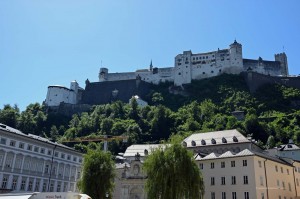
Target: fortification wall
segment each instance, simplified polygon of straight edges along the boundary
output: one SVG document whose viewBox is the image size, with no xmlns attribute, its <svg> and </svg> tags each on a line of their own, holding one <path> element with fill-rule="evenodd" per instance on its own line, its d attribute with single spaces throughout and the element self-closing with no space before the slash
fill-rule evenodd
<svg viewBox="0 0 300 199">
<path fill-rule="evenodd" d="M 249 88 L 250 92 L 254 93 L 257 89 L 266 84 L 272 84 L 276 83 L 299 89 L 300 89 L 300 77 L 293 77 L 273 76 L 260 74 L 256 72 L 248 71 L 250 72 L 243 72 L 242 74 L 244 77 L 246 81 Z"/>
<path fill-rule="evenodd" d="M 282 75 L 281 67 L 280 62 L 276 61 L 268 61 L 262 60 L 261 58 L 257 60 L 249 59 L 243 59 L 243 65 L 244 71 L 248 71 L 246 70 L 250 69 L 254 72 L 255 72 L 266 75 L 277 76 Z"/>
<path fill-rule="evenodd" d="M 107 81 L 114 81 L 127 80 L 136 79 L 136 77 L 135 72 L 128 72 L 126 73 L 108 73 L 107 76 Z"/>
</svg>

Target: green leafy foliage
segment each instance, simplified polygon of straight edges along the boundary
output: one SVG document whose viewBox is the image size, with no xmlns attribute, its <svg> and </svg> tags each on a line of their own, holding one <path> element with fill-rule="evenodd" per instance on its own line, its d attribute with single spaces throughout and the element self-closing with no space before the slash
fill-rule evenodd
<svg viewBox="0 0 300 199">
<path fill-rule="evenodd" d="M 31 104 L 22 113 L 16 106 L 5 105 L 0 111 L 0 122 L 21 130 L 23 132 L 44 136 L 56 141 L 61 141 L 83 136 L 90 136 L 109 135 L 114 136 L 125 135 L 129 136 L 128 143 L 123 143 L 119 141 L 111 142 L 109 148 L 113 154 L 123 151 L 131 144 L 146 143 L 158 143 L 169 138 L 173 134 L 185 135 L 195 132 L 202 132 L 237 128 L 244 134 L 252 134 L 254 138 L 267 147 L 273 146 L 281 143 L 285 143 L 292 138 L 296 143 L 300 143 L 300 90 L 276 84 L 266 85 L 258 89 L 256 93 L 250 93 L 242 76 L 225 74 L 220 76 L 207 79 L 194 81 L 188 85 L 184 85 L 184 90 L 175 86 L 171 83 L 164 83 L 152 86 L 152 91 L 146 99 L 151 105 L 141 108 L 134 99 L 129 105 L 119 101 L 108 104 L 95 106 L 88 112 L 73 115 L 71 118 L 58 114 L 47 112 L 44 106 L 37 103 Z M 232 115 L 232 111 L 243 111 L 245 118 L 240 121 Z M 274 137 L 275 145 L 272 141 L 270 146 L 267 142 L 270 135 Z M 88 144 L 84 143 L 79 148 L 86 150 L 83 146 Z"/>
<path fill-rule="evenodd" d="M 111 197 L 114 186 L 115 169 L 111 154 L 104 152 L 99 149 L 95 150 L 88 150 L 86 155 L 84 155 L 84 160 L 83 165 L 82 176 L 78 183 L 78 187 L 82 192 L 87 194 L 95 199 L 105 199 L 107 192 Z"/>
<path fill-rule="evenodd" d="M 168 146 L 163 150 L 162 148 L 154 151 L 151 155 L 148 156 L 143 166 L 143 167 L 147 174 L 146 189 L 149 199 L 155 199 L 159 198 L 170 199 L 178 199 L 185 198 L 196 199 L 203 198 L 204 192 L 204 184 L 203 179 L 195 161 L 192 152 L 183 147 L 178 142 L 171 145 L 172 146 Z"/>
</svg>

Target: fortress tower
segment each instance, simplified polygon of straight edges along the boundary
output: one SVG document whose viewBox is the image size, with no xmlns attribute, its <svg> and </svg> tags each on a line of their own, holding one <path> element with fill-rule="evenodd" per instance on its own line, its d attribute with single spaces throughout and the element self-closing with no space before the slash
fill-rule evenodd
<svg viewBox="0 0 300 199">
<path fill-rule="evenodd" d="M 281 70 L 282 75 L 287 76 L 289 75 L 288 69 L 288 65 L 287 58 L 286 54 L 283 52 L 284 53 L 275 54 L 275 61 L 279 61 L 280 62 Z"/>
<path fill-rule="evenodd" d="M 235 40 L 230 46 L 229 53 L 230 51 L 230 65 L 235 68 L 237 69 L 235 70 L 237 71 L 233 72 L 239 74 L 243 69 L 243 62 L 242 49 L 242 45 Z"/>
<path fill-rule="evenodd" d="M 106 68 L 100 68 L 99 74 L 98 78 L 99 76 L 99 82 L 107 81 L 108 71 L 108 69 Z"/>
</svg>

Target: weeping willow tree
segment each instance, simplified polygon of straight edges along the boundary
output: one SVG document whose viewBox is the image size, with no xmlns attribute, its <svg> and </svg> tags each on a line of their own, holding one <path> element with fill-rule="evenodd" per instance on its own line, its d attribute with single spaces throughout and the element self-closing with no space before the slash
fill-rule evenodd
<svg viewBox="0 0 300 199">
<path fill-rule="evenodd" d="M 198 167 L 193 157 L 193 154 L 185 148 L 180 145 L 180 143 L 176 143 L 169 146 L 167 146 L 164 150 L 161 148 L 152 152 L 146 160 L 143 167 L 148 177 L 146 184 L 146 190 L 148 195 L 148 199 L 158 199 L 156 198 L 165 199 L 202 199 L 204 194 L 204 184 L 202 176 Z"/>
<path fill-rule="evenodd" d="M 94 199 L 106 199 L 108 194 L 110 199 L 111 197 L 114 186 L 115 167 L 110 153 L 104 152 L 99 149 L 95 150 L 88 150 L 88 153 L 84 157 L 82 176 L 78 183 L 78 187 L 82 192 L 87 194 Z"/>
</svg>

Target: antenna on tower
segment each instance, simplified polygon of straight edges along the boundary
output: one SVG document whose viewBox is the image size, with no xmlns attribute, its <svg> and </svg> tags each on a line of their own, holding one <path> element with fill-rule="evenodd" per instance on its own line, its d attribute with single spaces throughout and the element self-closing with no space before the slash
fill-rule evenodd
<svg viewBox="0 0 300 199">
<path fill-rule="evenodd" d="M 102 59 L 101 61 L 101 68 L 102 66 Z"/>
<path fill-rule="evenodd" d="M 283 52 L 285 52 L 284 45 L 283 46 Z"/>
</svg>

